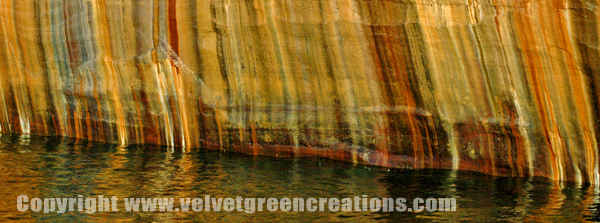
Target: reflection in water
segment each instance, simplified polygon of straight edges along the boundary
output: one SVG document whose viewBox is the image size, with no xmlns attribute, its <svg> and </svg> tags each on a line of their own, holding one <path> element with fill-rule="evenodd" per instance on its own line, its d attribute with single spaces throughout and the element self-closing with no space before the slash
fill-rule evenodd
<svg viewBox="0 0 600 223">
<path fill-rule="evenodd" d="M 599 191 L 594 187 L 571 184 L 559 185 L 544 179 L 500 178 L 473 173 L 442 170 L 391 170 L 368 167 L 321 159 L 282 159 L 215 152 L 184 151 L 162 147 L 137 146 L 121 147 L 116 145 L 86 142 L 69 139 L 44 137 L 4 135 L 0 139 L 0 221 L 36 219 L 44 221 L 114 221 L 119 220 L 134 221 L 272 221 L 277 220 L 316 221 L 425 221 L 448 220 L 489 221 L 497 219 L 511 221 L 581 221 L 585 219 L 600 220 L 600 208 Z M 334 197 L 340 198 L 367 195 L 371 197 L 403 197 L 410 201 L 415 198 L 442 197 L 457 198 L 458 212 L 423 212 L 415 213 L 381 212 L 377 213 L 367 212 L 297 212 L 259 212 L 252 214 L 240 212 L 194 212 L 152 213 L 124 212 L 123 202 L 119 202 L 120 212 L 110 212 L 90 214 L 70 212 L 64 214 L 22 213 L 16 210 L 16 197 L 22 194 L 32 197 L 92 197 L 100 195 L 124 197 L 202 197 L 206 194 L 216 197 Z"/>
</svg>

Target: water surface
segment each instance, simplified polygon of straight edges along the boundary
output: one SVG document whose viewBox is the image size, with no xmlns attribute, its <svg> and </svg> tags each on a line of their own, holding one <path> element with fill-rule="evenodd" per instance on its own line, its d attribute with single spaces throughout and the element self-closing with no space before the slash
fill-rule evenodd
<svg viewBox="0 0 600 223">
<path fill-rule="evenodd" d="M 569 183 L 560 185 L 545 179 L 495 177 L 469 172 L 442 170 L 399 170 L 378 168 L 322 159 L 257 157 L 223 152 L 190 151 L 156 146 L 135 146 L 121 147 L 117 145 L 61 138 L 20 135 L 2 135 L 0 141 L 0 223 L 8 220 L 73 221 L 108 222 L 121 221 L 166 221 L 177 222 L 210 221 L 329 221 L 425 222 L 436 221 L 536 221 L 575 222 L 600 219 L 598 190 L 591 186 Z M 371 197 L 403 197 L 410 201 L 415 198 L 442 197 L 456 198 L 458 207 L 456 212 L 287 212 L 258 212 L 251 214 L 240 212 L 170 212 L 166 213 L 126 212 L 120 205 L 119 212 L 106 212 L 91 214 L 72 212 L 61 214 L 52 213 L 18 212 L 16 204 L 17 196 L 23 194 L 33 197 L 94 197 L 98 195 L 124 197 L 191 197 L 202 197 L 206 194 L 216 197 L 331 197 L 343 198 L 364 195 Z"/>
</svg>

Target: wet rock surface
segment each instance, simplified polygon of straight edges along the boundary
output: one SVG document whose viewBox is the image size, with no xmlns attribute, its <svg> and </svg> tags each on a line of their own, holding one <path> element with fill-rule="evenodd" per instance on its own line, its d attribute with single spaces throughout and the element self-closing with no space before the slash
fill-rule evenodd
<svg viewBox="0 0 600 223">
<path fill-rule="evenodd" d="M 560 0 L 427 0 L 411 1 L 389 0 L 238 0 L 206 1 L 184 0 L 99 0 L 81 1 L 22 0 L 0 2 L 0 126 L 2 132 L 54 135 L 125 144 L 154 144 L 181 147 L 191 150 L 202 148 L 219 149 L 259 155 L 325 157 L 353 162 L 400 168 L 453 168 L 506 176 L 541 176 L 553 179 L 599 183 L 597 140 L 600 132 L 600 69 L 598 0 Z"/>
</svg>

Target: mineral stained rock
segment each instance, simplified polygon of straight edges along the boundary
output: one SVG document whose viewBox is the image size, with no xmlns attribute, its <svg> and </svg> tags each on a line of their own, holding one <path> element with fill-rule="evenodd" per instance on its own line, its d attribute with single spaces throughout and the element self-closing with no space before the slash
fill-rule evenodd
<svg viewBox="0 0 600 223">
<path fill-rule="evenodd" d="M 324 157 L 360 163 L 401 168 L 453 168 L 506 176 L 540 176 L 562 181 L 576 181 L 600 184 L 598 144 L 600 137 L 600 32 L 598 0 L 129 0 L 0 0 L 0 122 L 1 132 L 62 136 L 127 144 L 155 144 L 187 148 L 211 148 L 259 155 Z"/>
</svg>

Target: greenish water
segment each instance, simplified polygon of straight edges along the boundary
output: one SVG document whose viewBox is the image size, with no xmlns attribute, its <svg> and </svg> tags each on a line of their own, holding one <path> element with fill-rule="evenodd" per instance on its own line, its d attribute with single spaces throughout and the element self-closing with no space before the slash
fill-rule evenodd
<svg viewBox="0 0 600 223">
<path fill-rule="evenodd" d="M 570 184 L 559 185 L 544 179 L 501 178 L 468 172 L 441 170 L 393 170 L 357 165 L 322 159 L 256 157 L 237 154 L 217 152 L 187 151 L 162 147 L 140 146 L 121 147 L 111 144 L 93 143 L 60 138 L 11 135 L 3 135 L 0 139 L 0 223 L 12 220 L 62 222 L 82 221 L 101 222 L 128 221 L 155 222 L 235 221 L 294 221 L 298 222 L 313 221 L 387 222 L 450 221 L 527 221 L 578 222 L 587 220 L 600 219 L 598 190 L 591 186 Z M 272 197 L 276 198 L 293 197 L 336 197 L 340 198 L 357 196 L 405 198 L 410 201 L 415 198 L 442 197 L 456 198 L 458 207 L 456 212 L 260 212 L 250 214 L 239 212 L 127 212 L 120 201 L 119 212 L 98 212 L 92 215 L 81 212 L 52 213 L 32 212 L 21 212 L 17 210 L 17 197 L 22 194 L 31 197 L 93 197 L 98 195 L 116 196 L 120 199 L 131 197 L 161 197 L 186 198 L 203 197 L 207 194 L 213 197 Z"/>
</svg>

